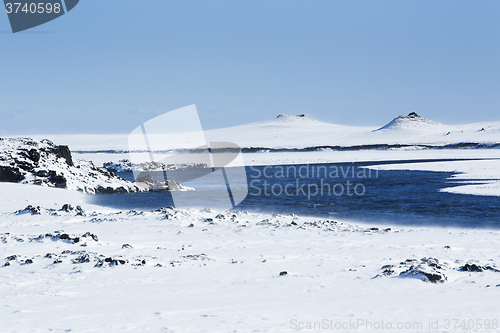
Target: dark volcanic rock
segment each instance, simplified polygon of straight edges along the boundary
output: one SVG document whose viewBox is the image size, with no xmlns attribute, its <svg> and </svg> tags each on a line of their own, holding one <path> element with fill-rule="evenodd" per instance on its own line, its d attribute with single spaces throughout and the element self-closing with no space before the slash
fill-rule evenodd
<svg viewBox="0 0 500 333">
<path fill-rule="evenodd" d="M 129 193 L 129 191 L 123 187 L 114 188 L 109 186 L 108 187 L 104 187 L 100 185 L 96 188 L 96 194 L 110 194 L 119 193 L 117 194 Z"/>
<path fill-rule="evenodd" d="M 72 260 L 73 263 L 88 263 L 92 260 L 91 259 L 88 253 L 85 253 Z"/>
<path fill-rule="evenodd" d="M 0 182 L 12 182 L 16 183 L 19 182 L 25 178 L 22 172 L 18 168 L 7 166 L 0 166 Z"/>
<path fill-rule="evenodd" d="M 67 181 L 65 177 L 61 175 L 58 175 L 56 171 L 51 170 L 51 171 L 48 172 L 48 178 L 49 178 L 51 183 L 54 184 L 54 187 L 59 188 L 66 188 L 67 186 Z"/>
<path fill-rule="evenodd" d="M 446 274 L 444 274 L 447 269 L 447 265 L 439 262 L 439 260 L 435 258 L 427 258 L 425 257 L 419 260 L 415 259 L 408 259 L 398 264 L 400 265 L 385 265 L 381 267 L 381 272 L 375 276 L 375 278 L 385 276 L 389 276 L 398 274 L 399 277 L 405 277 L 416 278 L 426 282 L 437 283 L 441 283 L 447 280 Z"/>
<path fill-rule="evenodd" d="M 100 260 L 95 266 L 96 267 L 100 267 L 104 266 L 105 263 L 109 264 L 109 266 L 113 266 L 124 265 L 129 262 L 127 261 L 129 260 L 118 258 L 120 259 L 116 259 L 111 257 L 108 257 L 103 260 L 105 261 Z"/>
<path fill-rule="evenodd" d="M 97 235 L 87 232 L 81 235 L 74 235 L 62 232 L 63 231 L 55 231 L 57 232 L 39 235 L 38 237 L 31 237 L 27 238 L 31 241 L 33 240 L 37 241 L 41 241 L 45 239 L 50 239 L 53 241 L 58 241 L 60 240 L 70 244 L 74 244 L 86 241 L 93 241 L 98 242 L 98 238 Z"/>
<path fill-rule="evenodd" d="M 380 274 L 384 276 L 389 276 L 395 274 L 395 270 L 394 272 L 393 267 L 395 266 L 391 265 L 385 265 L 381 267 L 382 271 Z"/>
<path fill-rule="evenodd" d="M 447 278 L 444 273 L 447 267 L 443 264 L 440 264 L 438 259 L 434 258 L 427 258 L 423 257 L 420 261 L 417 266 L 412 266 L 405 271 L 400 273 L 400 277 L 413 277 L 418 278 L 425 282 L 437 283 L 441 283 L 447 280 Z"/>
<path fill-rule="evenodd" d="M 477 272 L 482 272 L 483 270 L 484 269 L 480 266 L 475 264 L 465 264 L 465 265 L 460 267 L 459 270 L 460 271 Z"/>
<path fill-rule="evenodd" d="M 19 210 L 14 213 L 18 215 L 22 214 L 26 214 L 27 213 L 33 215 L 40 215 L 41 213 L 41 207 L 39 206 L 35 207 L 31 205 L 28 205 L 27 207 L 22 210 Z"/>
<path fill-rule="evenodd" d="M 35 206 L 29 205 L 23 209 L 19 210 L 13 213 L 19 215 L 24 214 L 39 215 L 43 214 L 48 215 L 59 216 L 63 212 L 69 213 L 75 216 L 86 216 L 85 210 L 80 206 L 74 207 L 68 204 L 64 204 L 61 210 L 51 209 L 53 208 L 46 209 L 39 206 Z"/>
<path fill-rule="evenodd" d="M 80 206 L 73 207 L 72 205 L 68 204 L 64 204 L 61 209 L 60 211 L 62 211 L 70 213 L 75 213 L 76 216 L 86 216 L 85 210 Z"/>
<path fill-rule="evenodd" d="M 56 156 L 64 158 L 66 162 L 69 166 L 74 166 L 72 158 L 71 153 L 68 146 L 59 145 L 58 147 L 57 145 L 57 151 Z"/>
<path fill-rule="evenodd" d="M 490 265 L 481 266 L 477 264 L 473 263 L 467 263 L 459 268 L 458 270 L 460 271 L 471 272 L 482 272 L 488 270 L 495 272 L 500 272 L 498 269 Z"/>
</svg>

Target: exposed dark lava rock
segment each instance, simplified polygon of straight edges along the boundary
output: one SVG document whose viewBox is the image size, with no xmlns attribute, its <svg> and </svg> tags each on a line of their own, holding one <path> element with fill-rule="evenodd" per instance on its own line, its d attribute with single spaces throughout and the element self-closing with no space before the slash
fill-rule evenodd
<svg viewBox="0 0 500 333">
<path fill-rule="evenodd" d="M 73 207 L 72 205 L 68 204 L 64 204 L 61 209 L 60 211 L 62 211 L 70 213 L 75 213 L 77 217 L 78 216 L 85 216 L 85 210 L 80 206 Z"/>
<path fill-rule="evenodd" d="M 61 175 L 57 174 L 57 172 L 52 170 L 51 170 L 47 173 L 49 181 L 57 188 L 66 188 L 67 186 L 67 181 L 65 177 Z"/>
<path fill-rule="evenodd" d="M 100 260 L 95 266 L 96 267 L 102 267 L 106 264 L 105 263 L 109 264 L 109 266 L 113 266 L 124 265 L 129 261 L 125 259 L 117 259 L 110 257 L 108 257 L 103 260 L 105 261 Z"/>
<path fill-rule="evenodd" d="M 85 253 L 72 260 L 73 263 L 88 263 L 92 260 L 91 259 L 88 253 Z"/>
<path fill-rule="evenodd" d="M 66 233 L 59 231 L 55 231 L 57 232 L 39 235 L 38 237 L 27 237 L 31 241 L 41 241 L 48 238 L 54 241 L 62 240 L 67 243 L 74 244 L 79 243 L 82 241 L 88 241 L 92 240 L 93 241 L 98 242 L 98 236 L 89 232 L 87 232 L 81 235 L 74 235 Z"/>
<path fill-rule="evenodd" d="M 427 258 L 423 257 L 420 261 L 417 266 L 412 266 L 404 272 L 401 272 L 399 276 L 404 277 L 413 277 L 418 278 L 425 282 L 437 283 L 441 283 L 447 280 L 447 278 L 444 273 L 447 267 L 443 264 L 440 264 L 438 259 L 434 258 Z"/>
<path fill-rule="evenodd" d="M 393 269 L 394 266 L 392 265 L 385 265 L 381 267 L 382 271 L 380 274 L 380 275 L 387 276 L 394 275 L 395 273 L 395 271 Z"/>
<path fill-rule="evenodd" d="M 56 156 L 64 158 L 66 162 L 69 166 L 74 166 L 72 158 L 71 153 L 68 146 L 60 145 L 58 146 L 57 147 L 57 151 Z"/>
<path fill-rule="evenodd" d="M 495 272 L 500 272 L 498 269 L 490 265 L 481 266 L 474 263 L 467 263 L 459 268 L 458 270 L 460 271 L 473 272 L 482 272 L 488 270 Z"/>
<path fill-rule="evenodd" d="M 33 207 L 35 206 L 29 205 L 21 210 L 16 211 L 14 214 L 18 215 L 25 214 L 37 215 L 46 214 L 56 216 L 61 215 L 58 212 L 70 213 L 76 216 L 86 216 L 85 210 L 80 206 L 74 207 L 68 204 L 64 204 L 60 210 L 50 209 L 44 209 L 39 206 Z"/>
<path fill-rule="evenodd" d="M 35 207 L 31 205 L 28 205 L 27 207 L 22 210 L 19 210 L 14 213 L 18 215 L 29 213 L 27 214 L 36 215 L 40 215 L 41 213 L 41 207 L 39 206 Z"/>
<path fill-rule="evenodd" d="M 400 277 L 407 277 L 416 278 L 425 282 L 438 283 L 442 283 L 448 279 L 444 273 L 447 269 L 447 265 L 439 262 L 439 260 L 435 258 L 427 258 L 425 257 L 419 260 L 415 259 L 407 259 L 397 265 L 385 265 L 381 267 L 381 272 L 374 277 L 376 277 L 396 275 Z"/>
<path fill-rule="evenodd" d="M 0 166 L 0 182 L 12 182 L 16 183 L 19 182 L 25 178 L 23 174 L 19 169 L 19 168 L 7 166 Z"/>
</svg>

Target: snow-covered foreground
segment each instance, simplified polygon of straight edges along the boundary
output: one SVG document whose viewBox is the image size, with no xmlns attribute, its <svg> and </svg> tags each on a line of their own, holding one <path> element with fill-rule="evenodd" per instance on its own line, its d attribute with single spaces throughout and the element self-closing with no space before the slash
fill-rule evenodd
<svg viewBox="0 0 500 333">
<path fill-rule="evenodd" d="M 1 332 L 110 332 L 114 331 L 193 332 L 283 332 L 315 326 L 318 331 L 373 331 L 457 332 L 468 326 L 473 331 L 492 331 L 499 326 L 498 299 L 500 292 L 500 272 L 494 271 L 500 262 L 498 230 L 397 227 L 388 225 L 356 225 L 301 216 L 272 216 L 241 212 L 217 212 L 209 210 L 180 210 L 166 209 L 149 212 L 121 212 L 87 204 L 85 195 L 72 191 L 26 185 L 0 183 L 1 200 L 0 207 L 0 230 L 2 261 L 0 271 Z M 40 206 L 41 215 L 13 214 L 28 205 Z M 75 210 L 59 211 L 64 204 L 81 205 L 86 216 L 78 216 Z M 428 282 L 426 275 L 444 282 Z"/>
</svg>

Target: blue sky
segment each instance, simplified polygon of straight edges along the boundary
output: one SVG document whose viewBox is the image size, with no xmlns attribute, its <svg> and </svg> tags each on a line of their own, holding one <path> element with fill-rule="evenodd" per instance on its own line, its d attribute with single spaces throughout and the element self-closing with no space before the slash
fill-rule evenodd
<svg viewBox="0 0 500 333">
<path fill-rule="evenodd" d="M 250 1 L 82 0 L 71 12 L 53 21 L 25 32 L 11 34 L 7 14 L 0 14 L 0 135 L 59 133 L 128 133 L 141 123 L 161 113 L 196 103 L 205 130 L 270 119 L 279 114 L 306 114 L 317 119 L 338 124 L 382 126 L 396 116 L 414 111 L 428 118 L 449 123 L 467 123 L 500 119 L 500 1 L 468 1 L 452 0 L 430 1 L 334 1 L 254 0 Z"/>
</svg>

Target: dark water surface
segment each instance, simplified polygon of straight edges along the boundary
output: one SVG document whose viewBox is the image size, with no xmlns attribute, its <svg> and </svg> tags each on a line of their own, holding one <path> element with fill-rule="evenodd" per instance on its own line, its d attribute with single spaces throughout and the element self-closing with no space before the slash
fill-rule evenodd
<svg viewBox="0 0 500 333">
<path fill-rule="evenodd" d="M 447 179 L 455 173 L 449 172 L 415 171 L 400 170 L 378 171 L 362 168 L 371 165 L 380 165 L 389 162 L 357 163 L 313 164 L 307 165 L 246 167 L 249 196 L 234 209 L 259 212 L 319 216 L 326 218 L 370 222 L 388 222 L 398 224 L 480 227 L 500 227 L 500 197 L 453 194 L 439 191 L 441 189 L 460 185 Z M 114 208 L 147 210 L 175 205 L 169 192 L 152 192 L 148 193 L 104 195 L 93 196 L 93 203 Z M 198 184 L 195 192 L 185 192 L 185 195 L 193 196 L 193 207 L 209 207 L 214 193 L 227 190 L 218 184 Z M 180 170 L 174 178 L 182 183 L 183 179 L 189 178 L 191 173 L 201 170 Z M 133 181 L 132 173 L 124 173 L 122 177 Z M 232 189 L 236 191 L 245 184 L 232 184 Z"/>
</svg>

